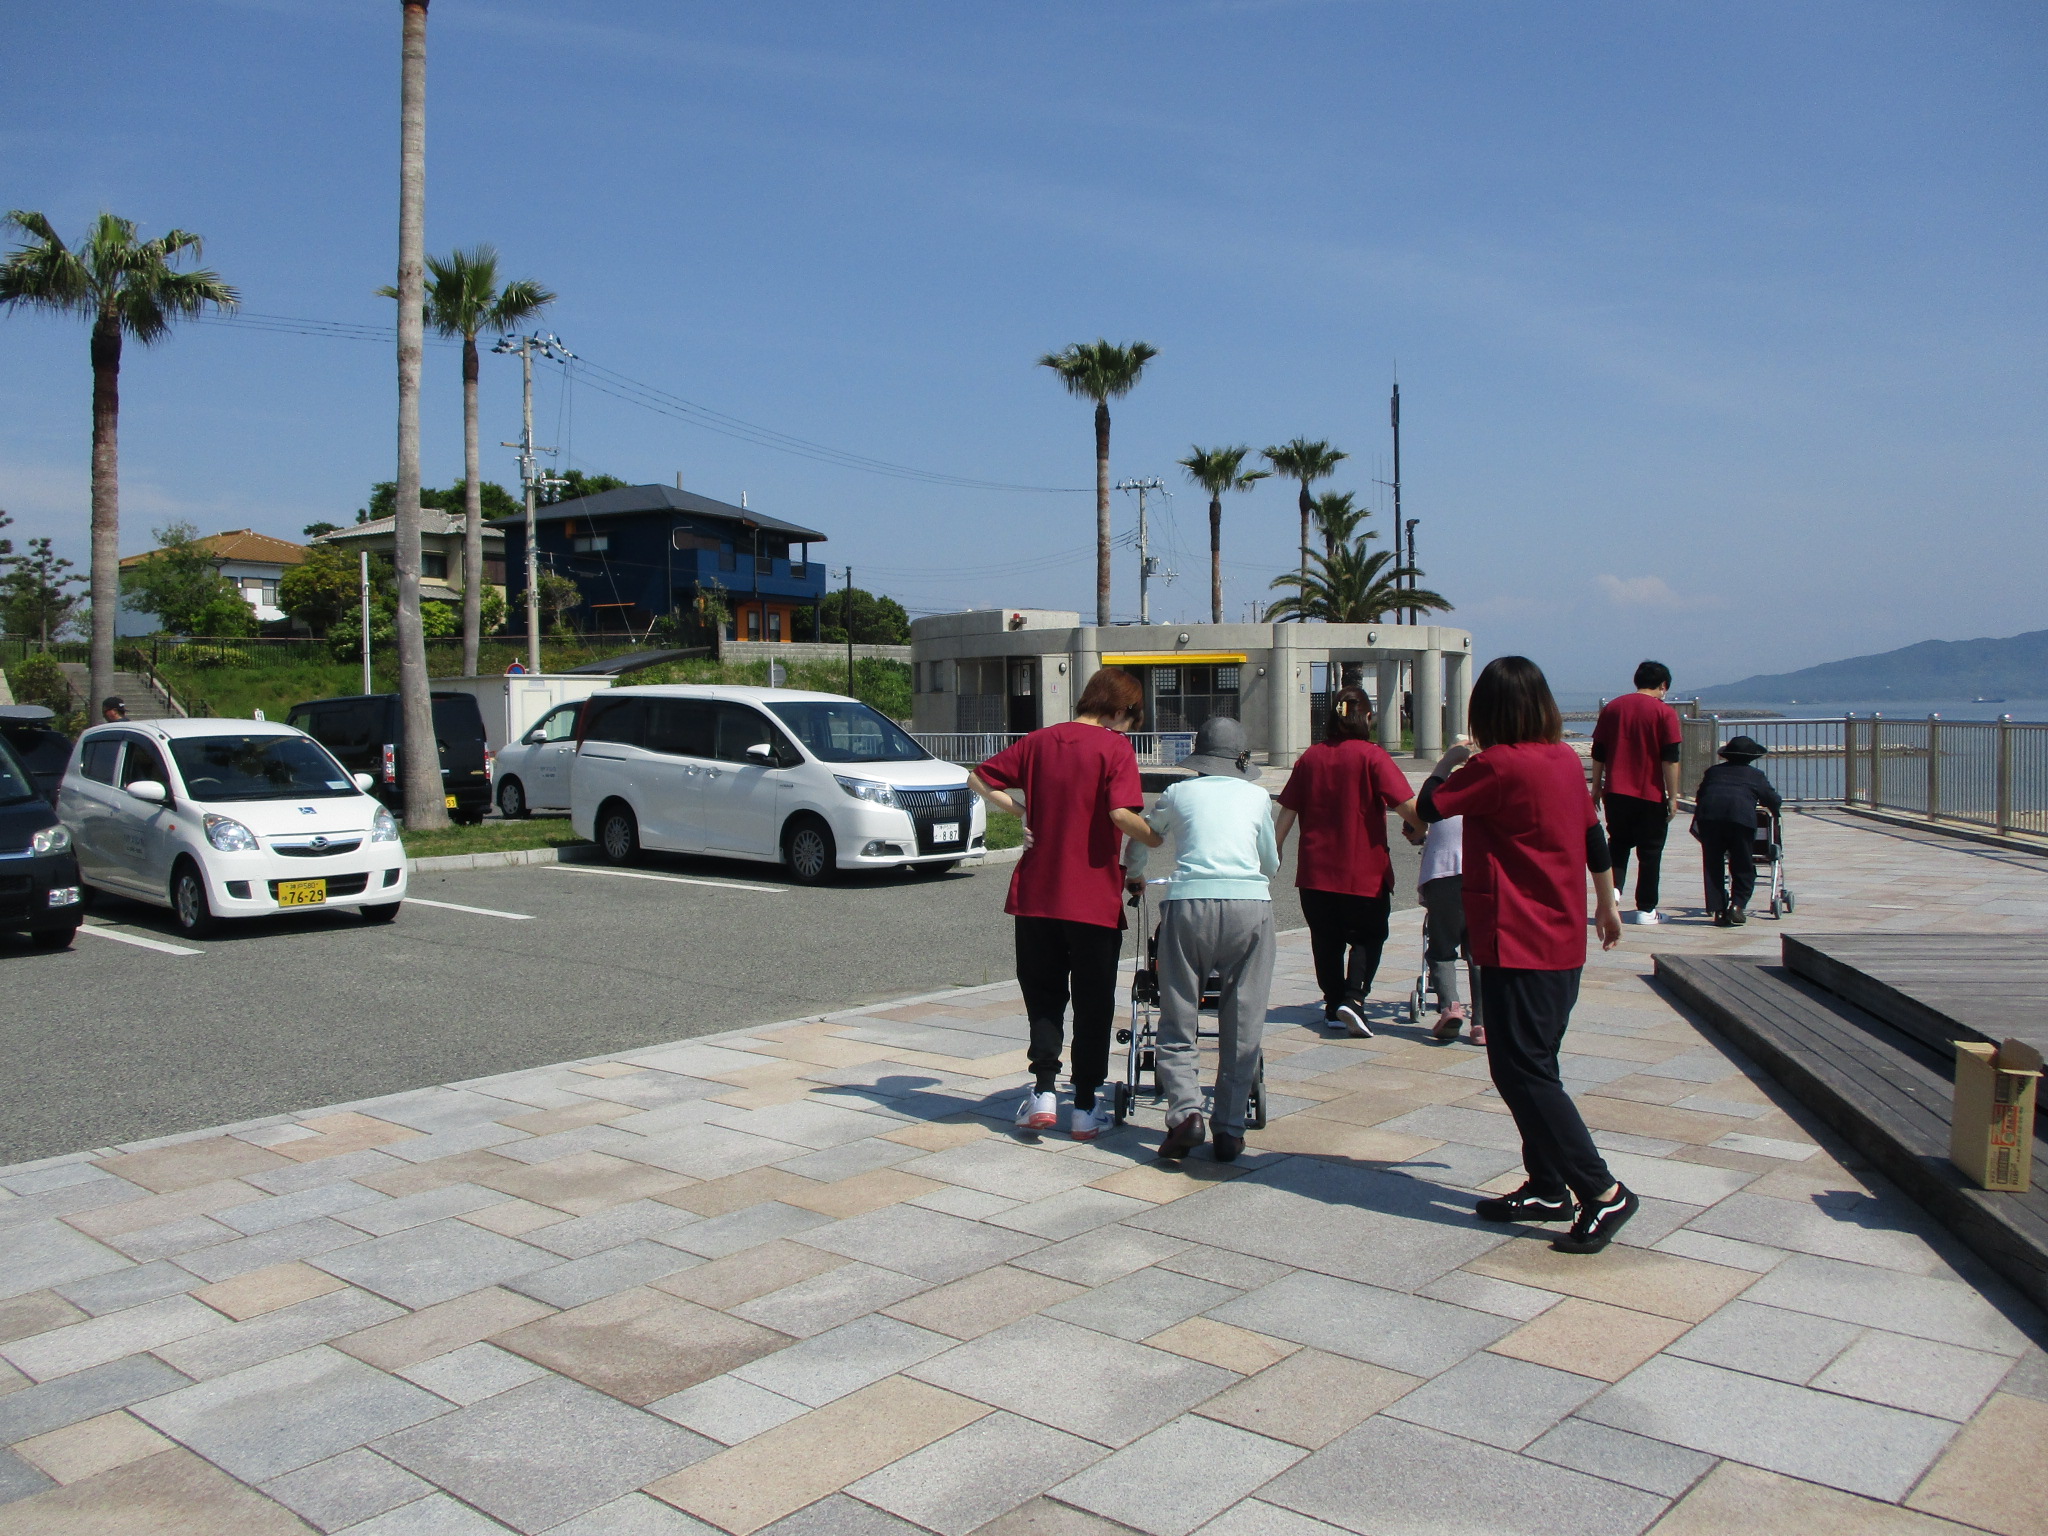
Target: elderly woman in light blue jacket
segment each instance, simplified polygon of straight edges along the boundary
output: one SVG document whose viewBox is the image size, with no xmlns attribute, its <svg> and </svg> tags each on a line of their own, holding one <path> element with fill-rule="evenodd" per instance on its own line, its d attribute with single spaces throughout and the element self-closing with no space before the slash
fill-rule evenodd
<svg viewBox="0 0 2048 1536">
<path fill-rule="evenodd" d="M 1280 869 L 1271 796 L 1256 783 L 1262 771 L 1250 761 L 1239 721 L 1218 716 L 1202 724 L 1193 754 L 1181 764 L 1199 775 L 1172 785 L 1145 815 L 1152 830 L 1175 839 L 1176 863 L 1164 895 L 1157 956 L 1161 1008 L 1155 1052 L 1158 1082 L 1168 1100 L 1167 1131 L 1158 1156 L 1181 1159 L 1205 1140 L 1197 1039 L 1200 1001 L 1205 977 L 1221 977 L 1219 1074 L 1213 1101 L 1213 1154 L 1218 1161 L 1233 1162 L 1243 1150 L 1248 1097 L 1259 1070 L 1262 1035 L 1274 964 L 1275 934 L 1269 881 Z M 1133 882 L 1144 880 L 1147 848 L 1133 841 L 1124 863 Z"/>
</svg>

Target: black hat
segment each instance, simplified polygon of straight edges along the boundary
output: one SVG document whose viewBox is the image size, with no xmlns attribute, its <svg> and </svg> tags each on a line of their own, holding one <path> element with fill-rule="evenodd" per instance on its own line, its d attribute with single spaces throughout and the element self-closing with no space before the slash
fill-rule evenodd
<svg viewBox="0 0 2048 1536">
<path fill-rule="evenodd" d="M 1747 735 L 1738 735 L 1727 742 L 1719 750 L 1719 756 L 1744 761 L 1752 761 L 1768 754 L 1768 749 Z"/>
<path fill-rule="evenodd" d="M 1263 772 L 1258 765 L 1250 763 L 1244 730 L 1239 721 L 1219 714 L 1204 721 L 1197 733 L 1194 752 L 1179 765 L 1200 774 L 1226 776 L 1257 782 Z"/>
</svg>

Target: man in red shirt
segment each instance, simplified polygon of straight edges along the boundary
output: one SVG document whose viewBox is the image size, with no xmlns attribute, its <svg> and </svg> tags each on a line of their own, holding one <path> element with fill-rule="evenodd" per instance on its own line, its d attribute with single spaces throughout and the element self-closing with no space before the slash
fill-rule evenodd
<svg viewBox="0 0 2048 1536">
<path fill-rule="evenodd" d="M 1676 711 L 1665 701 L 1673 676 L 1663 663 L 1646 660 L 1634 672 L 1635 693 L 1609 701 L 1601 711 L 1593 735 L 1593 797 L 1604 809 L 1616 891 L 1624 889 L 1631 848 L 1639 859 L 1634 922 L 1654 925 L 1661 920 L 1658 908 L 1661 862 L 1669 824 L 1677 809 L 1682 732 Z"/>
<path fill-rule="evenodd" d="M 1016 1114 L 1017 1125 L 1028 1130 L 1049 1130 L 1057 1125 L 1057 1086 L 1069 999 L 1073 1010 L 1071 1135 L 1091 1141 L 1113 1122 L 1110 1107 L 1097 1104 L 1096 1091 L 1106 1079 L 1124 915 L 1123 837 L 1157 847 L 1164 840 L 1144 820 L 1142 782 L 1127 733 L 1142 721 L 1142 689 L 1131 672 L 1103 667 L 1090 679 L 1076 705 L 1076 719 L 1031 733 L 970 772 L 969 785 L 996 811 L 1023 813 L 1028 831 L 1026 849 L 1014 872 L 1005 909 L 1014 919 L 1017 973 L 1030 1026 L 1029 1059 L 1035 1082 Z"/>
</svg>

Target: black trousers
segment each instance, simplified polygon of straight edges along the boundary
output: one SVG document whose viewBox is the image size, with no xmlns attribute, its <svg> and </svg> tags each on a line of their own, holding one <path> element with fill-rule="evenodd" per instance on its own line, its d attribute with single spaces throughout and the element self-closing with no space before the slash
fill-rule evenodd
<svg viewBox="0 0 2048 1536">
<path fill-rule="evenodd" d="M 1569 1190 L 1585 1201 L 1596 1200 L 1615 1183 L 1559 1075 L 1558 1054 L 1579 989 L 1581 969 L 1543 970 L 1484 967 L 1480 973 L 1480 990 L 1486 1022 L 1488 1064 L 1494 1086 L 1508 1107 L 1522 1138 L 1523 1161 L 1532 1190 L 1549 1197 Z"/>
<path fill-rule="evenodd" d="M 1718 913 L 1731 907 L 1746 908 L 1754 892 L 1756 872 L 1753 852 L 1757 829 L 1729 822 L 1701 821 L 1697 827 L 1703 850 L 1706 906 L 1710 913 Z"/>
<path fill-rule="evenodd" d="M 1607 836 L 1613 862 L 1613 874 L 1618 900 L 1624 891 L 1630 850 L 1636 851 L 1639 862 L 1636 902 L 1638 910 L 1651 911 L 1658 905 L 1661 865 L 1669 824 L 1665 803 L 1607 792 L 1604 798 Z"/>
<path fill-rule="evenodd" d="M 1310 932 L 1313 964 L 1327 1009 L 1344 1002 L 1363 1003 L 1373 983 L 1389 931 L 1391 893 L 1370 897 L 1305 888 L 1297 892 Z"/>
<path fill-rule="evenodd" d="M 1059 919 L 1019 916 L 1014 918 L 1017 974 L 1029 1023 L 1029 1064 L 1039 1092 L 1053 1091 L 1059 1074 L 1064 1040 L 1064 1016 L 1071 998 L 1073 1018 L 1071 1072 L 1077 1104 L 1087 1108 L 1106 1077 L 1122 937 L 1122 929 Z"/>
</svg>

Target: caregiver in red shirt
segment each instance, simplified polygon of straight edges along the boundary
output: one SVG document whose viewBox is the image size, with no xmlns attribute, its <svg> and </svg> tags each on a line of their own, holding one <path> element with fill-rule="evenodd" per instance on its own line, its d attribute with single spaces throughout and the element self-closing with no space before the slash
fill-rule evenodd
<svg viewBox="0 0 2048 1536">
<path fill-rule="evenodd" d="M 1339 1024 L 1354 1038 L 1372 1038 L 1364 1011 L 1388 935 L 1392 885 L 1386 817 L 1390 808 L 1419 833 L 1421 825 L 1407 778 L 1383 749 L 1369 739 L 1374 721 L 1369 698 L 1360 688 L 1343 688 L 1333 698 L 1324 741 L 1311 746 L 1295 764 L 1280 795 L 1275 834 L 1282 849 L 1298 818 L 1302 834 L 1297 857 L 1297 885 L 1327 1022 Z"/>
<path fill-rule="evenodd" d="M 1028 830 L 1025 852 L 1015 868 L 1005 909 L 1014 919 L 1017 974 L 1029 1022 L 1029 1063 L 1036 1082 L 1017 1111 L 1016 1124 L 1030 1130 L 1053 1129 L 1058 1116 L 1056 1091 L 1069 998 L 1073 1009 L 1071 1134 L 1078 1140 L 1093 1140 L 1113 1123 L 1109 1105 L 1097 1106 L 1096 1091 L 1106 1079 L 1124 915 L 1123 836 L 1157 847 L 1163 839 L 1144 821 L 1142 782 L 1128 735 L 1142 720 L 1142 688 L 1131 672 L 1103 667 L 1090 679 L 1076 704 L 1076 719 L 1031 733 L 969 773 L 969 784 L 995 811 L 1023 812 Z"/>
<path fill-rule="evenodd" d="M 1638 1198 L 1613 1178 L 1562 1083 L 1557 1060 L 1586 959 L 1586 871 L 1592 871 L 1596 896 L 1595 924 L 1605 949 L 1621 937 L 1608 849 L 1577 754 L 1562 742 L 1562 718 L 1542 672 L 1527 658 L 1509 655 L 1488 663 L 1473 688 L 1468 721 L 1479 752 L 1454 746 L 1417 796 L 1424 821 L 1464 816 L 1464 897 L 1472 959 L 1478 968 L 1491 1080 L 1517 1123 L 1527 1180 L 1515 1193 L 1479 1200 L 1475 1213 L 1492 1221 L 1560 1221 L 1577 1215 L 1569 1234 L 1553 1244 L 1562 1252 L 1589 1253 L 1603 1249 L 1638 1208 Z"/>
</svg>

